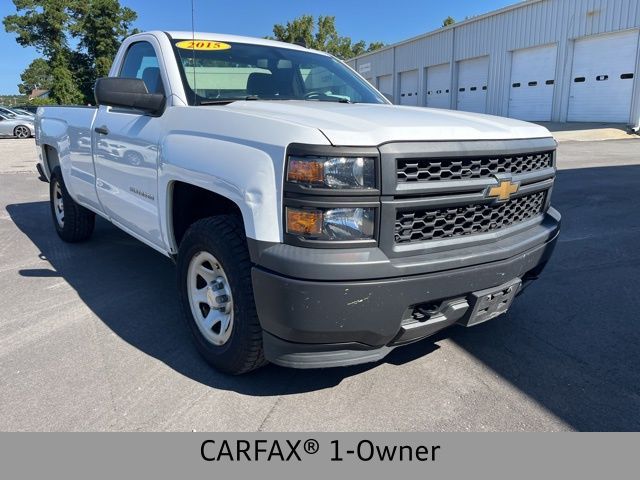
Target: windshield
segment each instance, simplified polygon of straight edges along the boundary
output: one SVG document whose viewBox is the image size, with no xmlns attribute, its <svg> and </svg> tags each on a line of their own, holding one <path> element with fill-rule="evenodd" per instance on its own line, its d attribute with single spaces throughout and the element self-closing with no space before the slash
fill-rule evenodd
<svg viewBox="0 0 640 480">
<path fill-rule="evenodd" d="M 383 96 L 340 61 L 329 56 L 285 48 L 237 43 L 226 43 L 203 40 L 174 40 L 175 49 L 190 104 L 196 105 L 245 99 L 254 100 L 294 100 L 327 101 L 350 103 L 387 103 Z"/>
</svg>

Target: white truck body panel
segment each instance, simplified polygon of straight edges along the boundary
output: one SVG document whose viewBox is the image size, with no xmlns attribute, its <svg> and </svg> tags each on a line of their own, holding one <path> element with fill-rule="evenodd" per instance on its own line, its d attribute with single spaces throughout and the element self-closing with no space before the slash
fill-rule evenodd
<svg viewBox="0 0 640 480">
<path fill-rule="evenodd" d="M 239 102 L 229 105 L 228 109 L 259 116 L 272 120 L 285 120 L 320 129 L 334 145 L 347 146 L 374 146 L 391 141 L 501 140 L 550 137 L 547 129 L 538 125 L 517 120 L 481 114 L 418 107 L 366 104 L 346 104 L 323 102 L 288 101 L 284 102 Z"/>
<path fill-rule="evenodd" d="M 282 190 L 287 146 L 292 143 L 349 146 L 376 146 L 390 141 L 498 140 L 551 137 L 545 128 L 516 120 L 455 111 L 386 105 L 301 101 L 239 101 L 226 105 L 189 107 L 170 39 L 164 32 L 150 32 L 132 36 L 122 44 L 109 75 L 117 76 L 129 44 L 142 40 L 150 42 L 155 48 L 167 98 L 165 111 L 158 118 L 104 106 L 97 108 L 52 107 L 39 110 L 36 119 L 37 141 L 42 147 L 49 146 L 57 152 L 62 173 L 70 193 L 75 201 L 104 217 L 147 244 L 167 255 L 175 254 L 177 249 L 171 228 L 171 193 L 174 182 L 184 182 L 219 194 L 234 202 L 242 213 L 247 237 L 263 241 L 282 242 Z M 196 38 L 274 46 L 307 51 L 301 47 L 274 41 L 226 35 L 196 33 Z M 171 38 L 191 38 L 192 32 L 170 32 Z M 108 137 L 101 136 L 93 130 L 104 125 L 111 131 Z M 47 162 L 41 159 L 43 170 L 50 176 Z"/>
</svg>

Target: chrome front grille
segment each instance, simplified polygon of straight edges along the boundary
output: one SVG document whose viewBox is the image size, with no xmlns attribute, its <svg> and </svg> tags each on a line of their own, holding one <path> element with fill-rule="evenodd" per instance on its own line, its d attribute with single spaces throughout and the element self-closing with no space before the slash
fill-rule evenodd
<svg viewBox="0 0 640 480">
<path fill-rule="evenodd" d="M 457 180 L 491 178 L 493 175 L 506 173 L 519 174 L 538 171 L 553 166 L 553 151 L 533 153 L 447 158 L 397 158 L 396 174 L 398 183 L 413 182 L 429 182 L 445 180 Z"/>
</svg>

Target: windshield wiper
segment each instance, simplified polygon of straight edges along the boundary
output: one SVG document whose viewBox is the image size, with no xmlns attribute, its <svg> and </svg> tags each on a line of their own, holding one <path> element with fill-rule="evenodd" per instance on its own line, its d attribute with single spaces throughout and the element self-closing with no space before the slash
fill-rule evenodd
<svg viewBox="0 0 640 480">
<path fill-rule="evenodd" d="M 356 103 L 349 100 L 351 99 L 339 97 L 341 98 L 335 97 L 323 97 L 325 98 L 311 99 L 305 99 L 308 101 L 329 102 L 327 103 L 343 103 L 347 104 Z"/>
<path fill-rule="evenodd" d="M 256 95 L 249 95 L 244 97 L 211 99 L 201 101 L 198 105 L 224 105 L 239 101 L 255 101 L 259 100 L 266 101 L 303 100 L 305 99 L 291 98 L 261 98 Z M 340 103 L 345 103 L 349 104 L 354 103 L 350 99 L 333 97 L 334 98 L 313 99 L 313 101 Z M 305 100 L 311 101 L 309 98 Z"/>
<path fill-rule="evenodd" d="M 256 95 L 248 95 L 248 96 L 236 98 L 227 98 L 213 99 L 201 101 L 198 105 L 222 105 L 229 104 L 234 102 L 243 100 L 248 101 L 259 100 L 259 97 Z"/>
</svg>

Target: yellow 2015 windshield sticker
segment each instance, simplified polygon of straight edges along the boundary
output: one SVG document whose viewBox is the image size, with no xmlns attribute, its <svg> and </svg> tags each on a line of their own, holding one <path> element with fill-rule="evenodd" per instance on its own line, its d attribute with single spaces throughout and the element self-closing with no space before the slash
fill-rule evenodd
<svg viewBox="0 0 640 480">
<path fill-rule="evenodd" d="M 187 40 L 176 43 L 176 47 L 181 49 L 192 50 L 204 50 L 208 51 L 215 50 L 226 50 L 231 48 L 231 45 L 221 42 L 206 40 Z"/>
</svg>

